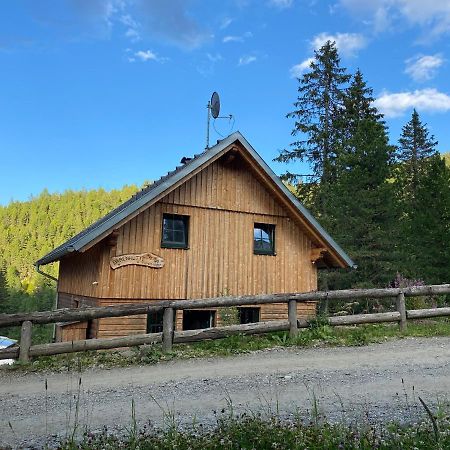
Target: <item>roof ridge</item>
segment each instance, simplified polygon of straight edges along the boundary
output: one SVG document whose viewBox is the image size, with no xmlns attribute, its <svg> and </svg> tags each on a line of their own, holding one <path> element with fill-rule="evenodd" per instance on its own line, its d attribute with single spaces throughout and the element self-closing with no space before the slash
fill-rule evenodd
<svg viewBox="0 0 450 450">
<path fill-rule="evenodd" d="M 130 198 L 93 223 L 76 235 L 50 252 L 34 264 L 38 266 L 56 261 L 73 251 L 83 250 L 93 241 L 101 236 L 105 236 L 120 223 L 175 185 L 184 179 L 196 169 L 201 167 L 210 161 L 215 156 L 220 154 L 238 140 L 245 149 L 273 182 L 277 185 L 291 203 L 299 212 L 302 218 L 306 221 L 329 248 L 333 250 L 346 265 L 354 266 L 353 261 L 340 247 L 296 197 L 286 188 L 279 178 L 238 130 L 222 140 L 218 140 L 217 144 L 194 156 L 184 164 L 177 167 L 151 184 L 144 187 Z"/>
</svg>

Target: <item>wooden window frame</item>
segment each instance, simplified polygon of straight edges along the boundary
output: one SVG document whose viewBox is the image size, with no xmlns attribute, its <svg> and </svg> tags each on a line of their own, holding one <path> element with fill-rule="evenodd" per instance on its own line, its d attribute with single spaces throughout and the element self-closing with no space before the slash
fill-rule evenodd
<svg viewBox="0 0 450 450">
<path fill-rule="evenodd" d="M 275 231 L 276 227 L 275 224 L 271 224 L 265 223 L 255 222 L 253 228 L 253 253 L 256 255 L 261 255 L 276 256 L 275 241 Z M 257 249 L 255 246 L 256 241 L 255 236 L 255 229 L 259 229 L 266 232 L 269 236 L 271 245 L 271 250 L 261 249 Z"/>
<path fill-rule="evenodd" d="M 161 248 L 184 249 L 189 249 L 189 232 L 190 216 L 186 215 L 177 214 L 169 213 L 163 213 L 161 228 Z M 164 241 L 164 227 L 165 219 L 175 219 L 173 218 L 182 219 L 184 226 L 184 234 L 185 238 L 184 242 L 172 241 Z"/>
</svg>

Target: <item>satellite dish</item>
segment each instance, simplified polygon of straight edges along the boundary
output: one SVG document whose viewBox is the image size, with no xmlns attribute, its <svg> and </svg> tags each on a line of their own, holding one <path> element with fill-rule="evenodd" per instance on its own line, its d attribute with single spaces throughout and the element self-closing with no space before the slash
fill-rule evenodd
<svg viewBox="0 0 450 450">
<path fill-rule="evenodd" d="M 213 92 L 210 103 L 211 104 L 210 109 L 211 107 L 211 114 L 214 119 L 215 119 L 219 116 L 220 110 L 220 100 L 219 96 L 217 92 Z"/>
</svg>

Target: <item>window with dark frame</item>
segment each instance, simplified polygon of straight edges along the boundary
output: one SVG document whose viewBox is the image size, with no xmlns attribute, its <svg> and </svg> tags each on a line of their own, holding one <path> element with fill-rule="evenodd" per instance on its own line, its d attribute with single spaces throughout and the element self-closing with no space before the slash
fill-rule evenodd
<svg viewBox="0 0 450 450">
<path fill-rule="evenodd" d="M 162 230 L 161 247 L 166 248 L 175 248 L 188 249 L 189 216 L 172 214 L 163 213 Z"/>
<path fill-rule="evenodd" d="M 148 313 L 147 316 L 147 333 L 155 333 L 162 332 L 163 330 L 163 312 L 162 310 L 160 311 L 153 311 Z"/>
<path fill-rule="evenodd" d="M 239 307 L 238 310 L 239 316 L 239 320 L 240 324 L 256 323 L 260 321 L 260 308 L 258 307 Z"/>
<path fill-rule="evenodd" d="M 216 322 L 216 310 L 183 310 L 183 330 L 187 330 L 202 329 L 207 328 L 214 327 Z"/>
<path fill-rule="evenodd" d="M 270 224 L 254 223 L 254 254 L 261 255 L 275 255 L 275 225 Z"/>
</svg>

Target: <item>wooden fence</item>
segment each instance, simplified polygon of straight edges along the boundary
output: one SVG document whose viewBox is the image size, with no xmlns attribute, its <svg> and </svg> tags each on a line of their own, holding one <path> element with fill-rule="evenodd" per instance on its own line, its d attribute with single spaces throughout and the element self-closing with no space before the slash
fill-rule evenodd
<svg viewBox="0 0 450 450">
<path fill-rule="evenodd" d="M 330 317 L 326 319 L 329 325 L 334 326 L 389 322 L 397 322 L 402 331 L 406 330 L 408 319 L 415 319 L 450 316 L 450 307 L 412 310 L 406 310 L 405 297 L 432 296 L 450 294 L 450 284 L 404 288 L 364 289 L 313 292 L 305 293 L 275 294 L 190 300 L 156 301 L 145 304 L 132 304 L 103 307 L 87 307 L 40 312 L 11 314 L 0 314 L 0 327 L 13 326 L 21 326 L 20 345 L 0 350 L 0 359 L 17 359 L 27 361 L 32 357 L 84 351 L 128 347 L 162 342 L 163 351 L 170 352 L 174 343 L 185 343 L 211 339 L 218 339 L 237 334 L 258 334 L 276 331 L 289 331 L 290 337 L 295 337 L 300 329 L 310 327 L 311 321 L 297 318 L 297 302 L 306 301 L 395 298 L 397 311 L 391 312 Z M 33 324 L 44 324 L 60 322 L 83 321 L 99 318 L 137 315 L 163 310 L 163 333 L 140 334 L 116 338 L 83 340 L 36 345 L 31 345 L 32 329 Z M 176 310 L 226 307 L 267 304 L 270 303 L 288 303 L 288 320 L 264 322 L 209 328 L 196 330 L 174 331 L 174 319 Z"/>
</svg>

